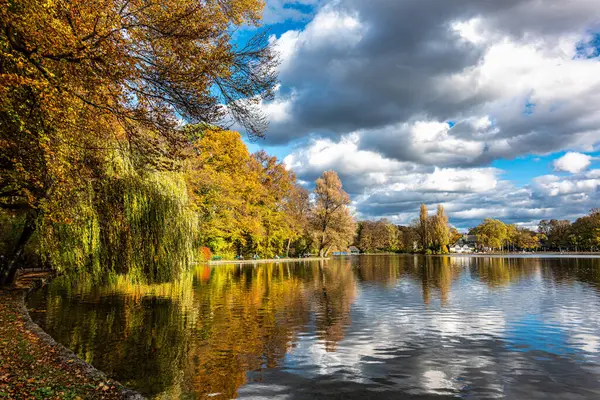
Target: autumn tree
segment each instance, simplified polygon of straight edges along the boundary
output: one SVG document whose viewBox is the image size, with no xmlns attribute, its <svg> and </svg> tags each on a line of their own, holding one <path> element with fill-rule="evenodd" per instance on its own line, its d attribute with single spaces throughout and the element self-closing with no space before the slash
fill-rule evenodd
<svg viewBox="0 0 600 400">
<path fill-rule="evenodd" d="M 254 162 L 258 167 L 259 186 L 262 190 L 262 194 L 258 200 L 257 208 L 259 217 L 263 228 L 263 237 L 255 239 L 255 243 L 260 247 L 256 249 L 266 256 L 271 257 L 287 253 L 291 242 L 300 232 L 301 226 L 296 224 L 286 212 L 290 211 L 288 207 L 292 196 L 296 190 L 296 179 L 294 174 L 286 168 L 284 164 L 275 157 L 269 155 L 262 150 L 252 155 Z"/>
<path fill-rule="evenodd" d="M 314 191 L 315 199 L 315 205 L 311 217 L 311 228 L 317 244 L 319 256 L 324 257 L 328 255 L 331 249 L 345 249 L 352 241 L 356 232 L 353 218 L 348 208 L 350 201 L 349 195 L 342 188 L 342 184 L 336 172 L 332 171 L 325 171 L 321 177 L 316 181 L 316 187 Z"/>
<path fill-rule="evenodd" d="M 263 151 L 250 154 L 239 133 L 201 126 L 187 128 L 190 138 L 195 138 L 193 143 L 194 155 L 189 157 L 186 172 L 188 187 L 192 195 L 192 202 L 199 217 L 199 242 L 221 256 L 249 255 L 258 254 L 262 257 L 272 257 L 278 255 L 288 254 L 294 242 L 296 252 L 305 251 L 311 244 L 308 220 L 311 210 L 308 192 L 297 184 L 295 176 L 281 161 Z"/>
<path fill-rule="evenodd" d="M 517 228 L 516 238 L 514 244 L 518 248 L 522 250 L 529 250 L 529 251 L 537 249 L 540 245 L 539 237 L 537 233 L 529 229 L 525 228 Z"/>
<path fill-rule="evenodd" d="M 369 221 L 359 221 L 357 224 L 357 234 L 355 244 L 363 253 L 369 253 L 374 251 L 373 235 L 373 231 L 372 226 L 373 222 Z"/>
<path fill-rule="evenodd" d="M 567 220 L 562 220 L 553 219 L 549 220 L 540 220 L 538 227 L 538 232 L 544 237 L 543 244 L 545 248 L 562 251 L 562 249 L 569 247 L 571 243 L 571 222 Z"/>
<path fill-rule="evenodd" d="M 393 224 L 387 219 L 383 218 L 384 219 L 379 220 L 377 225 L 378 229 L 377 232 L 379 232 L 378 236 L 383 238 L 381 245 L 381 250 L 389 252 L 394 252 L 398 250 L 400 245 L 400 235 L 397 226 Z"/>
<path fill-rule="evenodd" d="M 430 216 L 428 214 L 427 208 L 425 204 L 421 204 L 419 218 L 416 222 L 416 230 L 418 231 L 421 250 L 427 252 L 433 251 L 439 253 L 446 253 L 448 250 L 448 246 L 450 243 L 450 228 L 448 223 L 448 219 L 445 213 L 442 205 L 438 205 L 436 215 Z"/>
<path fill-rule="evenodd" d="M 507 224 L 506 227 L 506 247 L 510 250 L 514 250 L 517 245 L 518 240 L 519 236 L 519 232 L 517 226 L 513 224 Z"/>
<path fill-rule="evenodd" d="M 474 233 L 477 237 L 477 241 L 486 247 L 493 249 L 502 249 L 507 236 L 507 232 L 506 225 L 501 221 L 487 217 L 482 223 L 473 230 Z"/>
<path fill-rule="evenodd" d="M 456 243 L 459 239 L 461 239 L 463 235 L 454 227 L 450 227 L 450 239 L 449 243 L 452 244 Z"/>
<path fill-rule="evenodd" d="M 0 150 L 0 208 L 22 213 L 23 229 L 6 264 L 1 266 L 0 281 L 9 280 L 28 240 L 42 221 L 67 221 L 77 216 L 69 212 L 95 180 L 105 179 L 107 171 L 113 173 L 114 159 L 124 160 L 136 170 L 181 168 L 176 158 L 188 143 L 185 132 L 178 127 L 181 118 L 192 123 L 221 124 L 232 118 L 244 126 L 251 137 L 262 136 L 267 122 L 256 105 L 262 100 L 271 96 L 275 80 L 274 58 L 264 35 L 259 35 L 238 46 L 231 43 L 232 26 L 259 23 L 263 2 L 259 0 L 183 0 L 146 2 L 141 0 L 84 0 L 46 2 L 15 0 L 0 8 Z"/>
<path fill-rule="evenodd" d="M 412 226 L 398 226 L 400 250 L 407 253 L 410 253 L 415 251 L 420 238 L 418 229 Z"/>
<path fill-rule="evenodd" d="M 448 246 L 450 242 L 450 231 L 448 223 L 448 218 L 445 213 L 442 205 L 438 205 L 436 215 L 433 221 L 433 231 L 432 240 L 435 246 L 437 251 L 441 253 L 448 253 Z"/>
<path fill-rule="evenodd" d="M 211 129 L 203 129 L 199 126 L 198 139 L 193 142 L 196 158 L 190 158 L 186 177 L 194 206 L 199 216 L 200 243 L 208 247 L 217 254 L 235 254 L 233 243 L 244 243 L 244 234 L 249 232 L 258 234 L 259 224 L 255 224 L 252 205 L 258 200 L 258 169 L 253 169 L 251 157 L 238 132 Z"/>
<path fill-rule="evenodd" d="M 286 205 L 286 219 L 288 224 L 290 224 L 290 230 L 292 234 L 288 239 L 286 247 L 286 256 L 290 255 L 290 249 L 293 243 L 295 255 L 300 255 L 308 252 L 312 245 L 313 239 L 310 230 L 309 220 L 311 211 L 311 206 L 309 192 L 304 188 L 296 184 L 289 194 Z"/>
<path fill-rule="evenodd" d="M 189 158 L 189 165 L 186 171 L 188 187 L 192 194 L 192 200 L 199 217 L 199 242 L 217 254 L 232 257 L 239 254 L 259 253 L 271 256 L 283 252 L 288 240 L 295 236 L 297 227 L 288 217 L 290 197 L 296 189 L 294 176 L 277 159 L 262 152 L 250 154 L 239 133 L 211 128 L 196 127 L 197 132 L 190 133 L 190 137 L 199 137 L 193 143 L 195 156 Z"/>
<path fill-rule="evenodd" d="M 94 108 L 98 116 L 107 113 L 126 122 L 136 121 L 149 124 L 165 134 L 173 133 L 177 114 L 192 122 L 218 123 L 229 112 L 254 135 L 262 135 L 264 119 L 251 106 L 270 94 L 275 81 L 273 57 L 264 35 L 259 35 L 240 47 L 231 43 L 232 26 L 259 23 L 264 3 L 259 0 L 184 0 L 147 2 L 140 0 L 80 0 L 45 3 L 27 0 L 17 0 L 2 8 L 1 14 L 4 74 L 4 82 L 14 88 L 27 87 L 44 93 L 43 106 L 65 105 Z"/>
<path fill-rule="evenodd" d="M 576 220 L 571 226 L 569 230 L 569 236 L 573 247 L 576 251 L 578 250 L 597 251 L 600 247 L 600 209 L 592 209 L 589 214 Z"/>
<path fill-rule="evenodd" d="M 382 219 L 377 221 L 361 221 L 358 223 L 357 236 L 355 243 L 363 252 L 380 252 L 384 251 L 391 252 L 399 250 L 399 233 L 398 228 L 386 219 Z"/>
<path fill-rule="evenodd" d="M 420 209 L 420 213 L 419 217 L 418 228 L 420 240 L 420 245 L 423 250 L 429 249 L 430 245 L 430 237 L 429 235 L 430 231 L 428 213 L 427 208 L 425 204 L 421 204 Z"/>
</svg>

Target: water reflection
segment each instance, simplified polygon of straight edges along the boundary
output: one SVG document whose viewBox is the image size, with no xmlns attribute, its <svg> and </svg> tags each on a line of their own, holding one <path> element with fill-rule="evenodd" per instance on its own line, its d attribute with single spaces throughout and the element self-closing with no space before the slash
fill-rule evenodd
<svg viewBox="0 0 600 400">
<path fill-rule="evenodd" d="M 499 287 L 517 283 L 522 279 L 528 279 L 539 273 L 545 259 L 513 258 L 473 258 L 469 263 L 469 268 L 472 275 L 486 284 L 491 287 Z"/>
<path fill-rule="evenodd" d="M 263 264 L 255 266 L 201 266 L 176 282 L 153 285 L 133 285 L 122 277 L 100 286 L 84 276 L 58 278 L 45 290 L 34 294 L 29 302 L 33 316 L 49 333 L 87 361 L 126 384 L 154 398 L 223 398 L 279 395 L 294 398 L 332 396 L 345 397 L 452 396 L 534 398 L 552 388 L 553 393 L 587 397 L 600 395 L 600 320 L 600 259 L 488 258 L 458 257 L 367 256 L 338 259 L 326 262 Z"/>
</svg>

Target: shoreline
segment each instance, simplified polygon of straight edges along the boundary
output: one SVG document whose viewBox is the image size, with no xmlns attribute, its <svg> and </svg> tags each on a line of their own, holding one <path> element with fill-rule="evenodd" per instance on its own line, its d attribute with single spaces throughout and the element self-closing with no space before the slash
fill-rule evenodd
<svg viewBox="0 0 600 400">
<path fill-rule="evenodd" d="M 219 265 L 238 264 L 242 265 L 261 264 L 268 263 L 291 262 L 304 262 L 321 261 L 330 260 L 330 257 L 310 257 L 308 258 L 291 258 L 269 259 L 262 259 L 252 260 L 254 259 L 246 260 L 217 260 L 205 262 L 199 262 L 196 264 Z"/>
<path fill-rule="evenodd" d="M 535 253 L 450 253 L 446 255 L 441 255 L 439 256 L 465 257 L 463 256 L 474 257 L 487 257 L 498 258 L 502 257 L 509 258 L 600 258 L 600 252 L 588 252 L 584 253 L 574 252 L 537 252 Z"/>
<path fill-rule="evenodd" d="M 26 305 L 27 295 L 37 287 L 33 284 L 25 287 L 4 288 L 0 289 L 1 306 L 12 308 L 12 316 L 5 314 L 7 320 L 0 332 L 0 353 L 13 363 L 0 364 L 0 373 L 4 368 L 4 378 L 8 377 L 7 381 L 0 379 L 0 395 L 6 393 L 26 396 L 25 389 L 35 396 L 41 395 L 45 398 L 58 399 L 68 395 L 75 396 L 74 398 L 144 400 L 144 396 L 109 377 L 102 371 L 81 359 L 70 349 L 59 343 L 32 320 Z M 21 383 L 24 387 L 13 387 L 13 385 Z M 20 347 L 26 342 L 26 350 Z M 39 282 L 42 278 L 34 280 Z"/>
<path fill-rule="evenodd" d="M 500 257 L 509 258 L 600 258 L 600 252 L 536 252 L 526 253 L 510 252 L 503 253 L 497 252 L 489 253 L 459 253 L 437 254 L 409 253 L 372 253 L 360 254 L 360 256 L 381 256 L 385 255 L 398 256 L 414 256 L 437 257 L 464 257 L 483 258 L 487 257 L 492 258 L 502 258 Z"/>
</svg>

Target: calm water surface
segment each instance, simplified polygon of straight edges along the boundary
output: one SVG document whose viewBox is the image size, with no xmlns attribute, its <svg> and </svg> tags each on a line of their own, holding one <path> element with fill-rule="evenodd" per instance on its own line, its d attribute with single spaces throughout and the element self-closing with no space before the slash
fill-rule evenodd
<svg viewBox="0 0 600 400">
<path fill-rule="evenodd" d="M 251 266 L 201 266 L 177 282 L 158 285 L 132 285 L 121 279 L 99 287 L 82 278 L 60 278 L 29 298 L 33 318 L 51 335 L 87 361 L 128 386 L 156 399 L 234 398 L 415 398 L 600 399 L 600 258 L 494 258 L 390 256 L 360 256 L 321 262 L 280 263 Z"/>
</svg>

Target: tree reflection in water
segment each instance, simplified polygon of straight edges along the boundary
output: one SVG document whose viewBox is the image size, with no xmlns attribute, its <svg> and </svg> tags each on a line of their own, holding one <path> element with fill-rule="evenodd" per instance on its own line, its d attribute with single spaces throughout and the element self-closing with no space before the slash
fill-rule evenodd
<svg viewBox="0 0 600 400">
<path fill-rule="evenodd" d="M 400 256 L 367 256 L 335 259 L 327 262 L 276 263 L 251 266 L 227 265 L 215 267 L 201 266 L 174 282 L 151 285 L 133 284 L 124 277 L 116 277 L 101 285 L 87 276 L 61 276 L 45 289 L 33 294 L 29 306 L 42 311 L 31 314 L 53 337 L 75 351 L 79 356 L 123 383 L 155 398 L 203 397 L 210 394 L 220 398 L 235 398 L 238 389 L 247 382 L 247 373 L 286 366 L 286 354 L 293 354 L 300 337 L 309 337 L 326 352 L 336 352 L 352 326 L 352 311 L 362 291 L 374 285 L 380 291 L 393 291 L 400 283 L 422 288 L 422 302 L 427 308 L 437 298 L 442 309 L 453 304 L 452 289 L 463 278 L 481 282 L 492 291 L 515 284 L 525 279 L 543 279 L 546 284 L 573 284 L 581 281 L 600 290 L 600 259 L 565 260 L 493 258 Z"/>
</svg>

